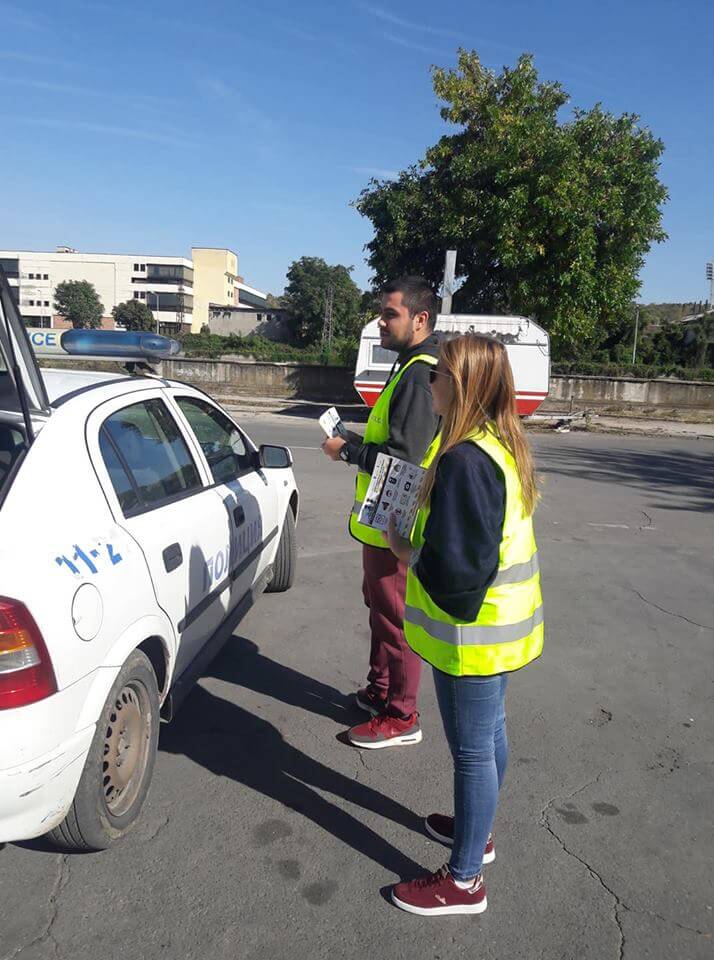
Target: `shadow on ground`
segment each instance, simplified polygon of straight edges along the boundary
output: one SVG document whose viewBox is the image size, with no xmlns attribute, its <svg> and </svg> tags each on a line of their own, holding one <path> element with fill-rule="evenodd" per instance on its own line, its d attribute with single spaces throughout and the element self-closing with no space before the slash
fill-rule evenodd
<svg viewBox="0 0 714 960">
<path fill-rule="evenodd" d="M 564 446 L 557 449 L 541 449 L 537 456 L 539 470 L 545 474 L 556 474 L 614 485 L 623 485 L 646 493 L 655 498 L 650 503 L 651 507 L 663 510 L 709 512 L 714 511 L 714 447 L 703 447 L 701 454 L 678 450 L 665 453 L 661 449 L 650 451 L 634 449 L 630 447 L 599 449 Z"/>
<path fill-rule="evenodd" d="M 160 750 L 184 755 L 219 777 L 230 778 L 300 814 L 360 854 L 368 856 L 387 870 L 404 878 L 423 871 L 421 867 L 370 828 L 316 791 L 322 791 L 420 833 L 422 821 L 415 813 L 376 790 L 329 767 L 289 743 L 272 723 L 198 685 L 191 693 L 174 722 L 161 731 Z M 254 643 L 237 636 L 210 667 L 209 675 L 343 724 L 358 722 L 364 715 L 350 708 L 346 697 L 336 689 L 265 657 Z M 261 824 L 254 824 L 252 828 L 259 843 Z"/>
</svg>

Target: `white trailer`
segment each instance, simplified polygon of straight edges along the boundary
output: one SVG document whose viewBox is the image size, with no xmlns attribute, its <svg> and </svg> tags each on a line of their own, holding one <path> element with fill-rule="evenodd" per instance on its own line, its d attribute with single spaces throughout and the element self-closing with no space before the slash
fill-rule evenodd
<svg viewBox="0 0 714 960">
<path fill-rule="evenodd" d="M 503 342 L 507 349 L 514 376 L 518 411 L 521 416 L 531 415 L 547 396 L 549 385 L 550 359 L 548 334 L 532 320 L 516 316 L 504 316 L 440 314 L 437 319 L 436 332 L 447 338 L 470 332 L 482 333 L 495 337 Z M 396 358 L 396 354 L 381 347 L 377 317 L 365 326 L 362 333 L 355 372 L 354 387 L 368 407 L 373 407 L 385 384 Z"/>
</svg>

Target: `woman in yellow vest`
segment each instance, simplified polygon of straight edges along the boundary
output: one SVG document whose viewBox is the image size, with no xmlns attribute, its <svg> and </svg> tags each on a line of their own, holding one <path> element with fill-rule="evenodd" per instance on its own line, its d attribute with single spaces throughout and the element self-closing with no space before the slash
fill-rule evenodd
<svg viewBox="0 0 714 960">
<path fill-rule="evenodd" d="M 532 520 L 537 494 L 531 454 L 517 414 L 513 378 L 505 347 L 493 338 L 470 334 L 443 343 L 431 380 L 435 412 L 442 417 L 442 428 L 421 465 L 427 469 L 420 507 L 409 542 L 389 528 L 389 544 L 394 554 L 409 564 L 404 624 L 407 643 L 433 667 L 438 703 L 454 763 L 454 816 L 430 814 L 424 824 L 429 835 L 452 847 L 450 862 L 434 874 L 394 886 L 392 902 L 410 912 L 427 915 L 482 912 L 487 906 L 481 866 L 496 859 L 491 830 L 507 760 L 504 702 L 507 676 L 540 655 L 543 643 L 543 621 L 538 560 Z"/>
</svg>

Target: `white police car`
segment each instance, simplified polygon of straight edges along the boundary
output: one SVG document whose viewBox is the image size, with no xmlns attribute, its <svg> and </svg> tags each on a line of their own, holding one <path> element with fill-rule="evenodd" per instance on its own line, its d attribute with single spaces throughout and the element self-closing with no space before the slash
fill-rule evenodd
<svg viewBox="0 0 714 960">
<path fill-rule="evenodd" d="M 196 388 L 152 377 L 39 369 L 4 276 L 0 273 L 0 843 L 45 835 L 67 849 L 102 849 L 124 834 L 137 818 L 148 790 L 156 756 L 160 716 L 167 719 L 261 591 L 283 591 L 292 585 L 295 570 L 298 497 L 289 450 L 281 447 L 257 447 L 217 404 Z M 153 335 L 71 331 L 72 351 L 139 359 L 163 351 L 174 342 Z"/>
</svg>

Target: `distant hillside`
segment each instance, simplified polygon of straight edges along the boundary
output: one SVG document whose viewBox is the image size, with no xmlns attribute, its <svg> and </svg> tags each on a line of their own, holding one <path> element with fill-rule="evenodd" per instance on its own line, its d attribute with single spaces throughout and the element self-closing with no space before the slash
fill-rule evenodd
<svg viewBox="0 0 714 960">
<path fill-rule="evenodd" d="M 689 303 L 661 303 L 639 304 L 640 314 L 640 324 L 650 324 L 658 326 L 671 322 L 677 321 L 688 315 L 702 312 L 708 305 L 703 302 L 691 302 Z"/>
</svg>

